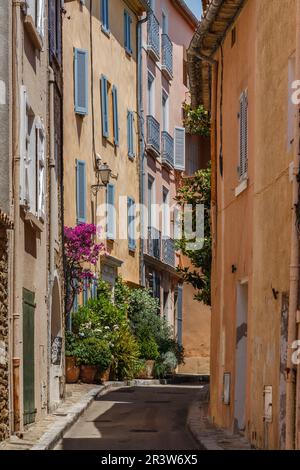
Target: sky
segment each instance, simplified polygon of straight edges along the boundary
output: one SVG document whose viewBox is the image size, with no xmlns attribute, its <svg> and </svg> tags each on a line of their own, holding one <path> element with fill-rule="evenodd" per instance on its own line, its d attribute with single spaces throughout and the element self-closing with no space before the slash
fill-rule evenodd
<svg viewBox="0 0 300 470">
<path fill-rule="evenodd" d="M 202 11 L 201 0 L 185 0 L 186 3 L 191 10 L 198 19 L 200 19 L 201 13 Z"/>
</svg>

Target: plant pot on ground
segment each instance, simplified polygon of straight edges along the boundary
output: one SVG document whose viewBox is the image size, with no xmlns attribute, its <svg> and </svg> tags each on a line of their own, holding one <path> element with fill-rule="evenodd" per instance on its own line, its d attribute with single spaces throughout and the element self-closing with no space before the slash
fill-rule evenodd
<svg viewBox="0 0 300 470">
<path fill-rule="evenodd" d="M 111 353 L 109 347 L 108 342 L 94 337 L 88 337 L 80 341 L 77 349 L 78 361 L 81 366 L 81 372 L 80 376 L 82 381 L 85 383 L 92 383 L 95 381 L 96 375 L 98 369 L 102 370 L 106 370 L 109 366 L 111 361 Z"/>
<path fill-rule="evenodd" d="M 154 339 L 155 338 L 144 338 L 139 342 L 140 354 L 144 361 L 144 365 L 138 375 L 138 378 L 145 379 L 153 379 L 155 361 L 158 359 L 159 355 L 158 347 Z"/>
<path fill-rule="evenodd" d="M 77 365 L 77 361 L 76 357 L 72 356 L 66 356 L 66 383 L 70 384 L 77 383 L 79 379 L 80 373 L 80 366 Z"/>
</svg>

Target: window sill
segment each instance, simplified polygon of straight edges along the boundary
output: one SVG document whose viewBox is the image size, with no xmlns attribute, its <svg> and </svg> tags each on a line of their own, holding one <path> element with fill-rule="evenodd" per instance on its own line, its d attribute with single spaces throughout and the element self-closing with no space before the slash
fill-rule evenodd
<svg viewBox="0 0 300 470">
<path fill-rule="evenodd" d="M 128 154 L 128 158 L 132 161 L 136 160 L 135 159 L 135 155 L 132 155 Z"/>
<path fill-rule="evenodd" d="M 102 31 L 109 39 L 111 34 L 109 29 L 105 28 L 106 27 L 102 25 L 101 28 Z"/>
<path fill-rule="evenodd" d="M 131 59 L 132 58 L 132 54 L 133 54 L 132 50 L 130 50 L 125 47 L 125 51 L 128 58 Z"/>
<path fill-rule="evenodd" d="M 32 17 L 27 15 L 24 20 L 24 26 L 33 45 L 37 50 L 41 51 L 43 47 L 43 43 L 40 35 L 37 30 Z"/>
<path fill-rule="evenodd" d="M 29 222 L 34 229 L 38 232 L 43 232 L 44 228 L 44 223 L 33 214 L 29 212 L 26 212 L 25 217 L 25 221 Z"/>
<path fill-rule="evenodd" d="M 235 197 L 239 196 L 239 195 L 247 189 L 248 185 L 248 177 L 247 177 L 241 181 L 239 185 L 235 188 Z"/>
</svg>

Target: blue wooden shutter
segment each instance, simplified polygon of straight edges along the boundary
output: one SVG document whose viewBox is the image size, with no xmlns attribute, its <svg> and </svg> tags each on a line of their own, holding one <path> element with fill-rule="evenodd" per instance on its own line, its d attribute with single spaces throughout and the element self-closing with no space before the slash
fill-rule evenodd
<svg viewBox="0 0 300 470">
<path fill-rule="evenodd" d="M 118 113 L 118 94 L 117 89 L 114 85 L 112 89 L 113 103 L 113 109 L 114 117 L 113 115 L 114 131 L 114 143 L 117 147 L 119 144 L 119 132 Z"/>
<path fill-rule="evenodd" d="M 135 202 L 133 198 L 128 197 L 128 204 L 127 202 L 128 208 L 128 246 L 130 250 L 135 250 L 136 248 L 135 233 Z"/>
<path fill-rule="evenodd" d="M 115 186 L 112 184 L 108 184 L 107 187 L 107 239 L 114 240 L 115 238 Z"/>
<path fill-rule="evenodd" d="M 74 49 L 74 81 L 75 103 L 75 112 L 78 114 L 84 115 L 88 114 L 88 53 L 86 50 L 78 49 Z"/>
<path fill-rule="evenodd" d="M 108 88 L 107 79 L 103 74 L 101 77 L 101 104 L 102 124 L 102 135 L 108 139 L 109 133 L 108 110 Z"/>
<path fill-rule="evenodd" d="M 77 205 L 77 223 L 86 223 L 86 165 L 85 161 L 77 160 L 76 169 L 76 183 Z"/>
<path fill-rule="evenodd" d="M 178 289 L 177 308 L 177 337 L 178 343 L 181 347 L 182 345 L 182 322 L 183 318 L 182 317 L 183 297 L 183 287 L 182 285 L 178 285 Z"/>
<path fill-rule="evenodd" d="M 133 112 L 129 111 L 128 110 L 127 121 L 127 125 L 128 145 L 128 154 L 130 157 L 134 157 L 135 156 L 134 149 L 134 117 Z"/>
<path fill-rule="evenodd" d="M 124 14 L 124 44 L 126 51 L 130 54 L 132 54 L 131 39 L 131 28 L 132 20 L 130 15 L 125 9 Z"/>
<path fill-rule="evenodd" d="M 101 12 L 102 28 L 107 32 L 109 32 L 109 6 L 108 1 L 110 0 L 101 0 Z"/>
</svg>

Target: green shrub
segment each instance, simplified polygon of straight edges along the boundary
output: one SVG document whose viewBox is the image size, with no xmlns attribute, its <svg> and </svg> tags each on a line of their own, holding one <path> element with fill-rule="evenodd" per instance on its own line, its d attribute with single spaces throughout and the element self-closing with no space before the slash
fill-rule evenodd
<svg viewBox="0 0 300 470">
<path fill-rule="evenodd" d="M 107 370 L 110 365 L 112 360 L 112 356 L 108 342 L 94 337 L 90 337 L 78 341 L 76 352 L 77 362 L 82 365 L 96 366 L 102 371 Z"/>
<path fill-rule="evenodd" d="M 159 352 L 158 347 L 154 339 L 150 337 L 149 339 L 145 338 L 139 341 L 140 355 L 141 358 L 147 360 L 157 360 L 159 356 Z"/>
<path fill-rule="evenodd" d="M 162 354 L 158 361 L 155 363 L 154 370 L 154 375 L 158 378 L 163 378 L 167 376 L 169 374 L 173 373 L 177 366 L 178 365 L 176 356 L 175 355 L 172 351 L 165 352 L 167 353 Z"/>
<path fill-rule="evenodd" d="M 136 375 L 140 354 L 138 343 L 136 339 L 130 330 L 129 325 L 123 325 L 118 331 L 115 336 L 114 343 L 112 347 L 113 357 L 112 370 L 112 374 L 114 378 L 119 380 L 128 379 L 132 379 Z"/>
<path fill-rule="evenodd" d="M 66 331 L 65 338 L 65 355 L 68 357 L 72 357 L 76 356 L 77 351 L 78 339 L 75 334 L 69 331 Z"/>
</svg>

